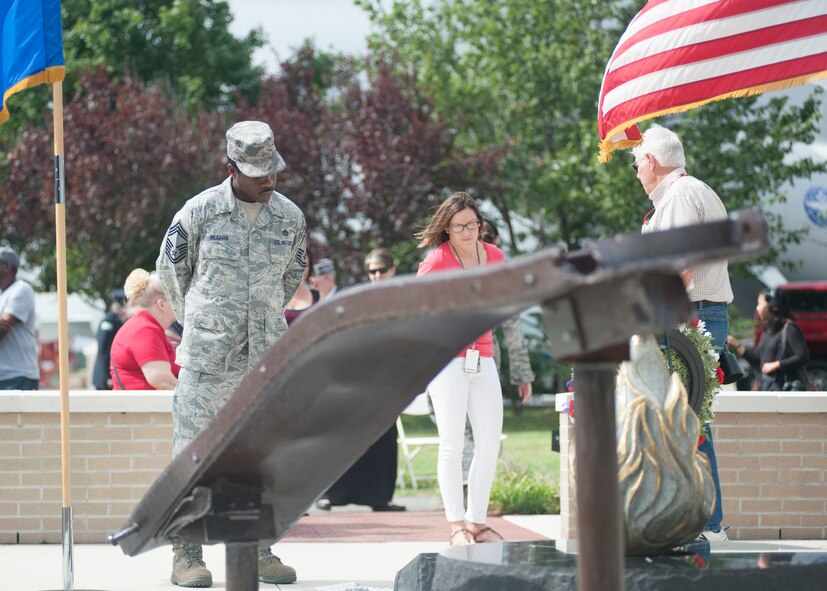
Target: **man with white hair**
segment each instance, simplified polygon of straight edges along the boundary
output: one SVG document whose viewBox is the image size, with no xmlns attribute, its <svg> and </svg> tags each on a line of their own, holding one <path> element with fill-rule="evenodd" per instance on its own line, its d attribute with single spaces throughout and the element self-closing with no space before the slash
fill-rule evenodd
<svg viewBox="0 0 827 591">
<path fill-rule="evenodd" d="M 685 156 L 681 141 L 675 133 L 659 125 L 652 125 L 643 135 L 643 141 L 632 149 L 635 160 L 632 167 L 652 203 L 653 207 L 644 218 L 642 232 L 647 233 L 723 219 L 728 215 L 720 198 L 708 185 L 688 174 L 685 168 Z M 728 264 L 726 260 L 699 265 L 681 273 L 689 296 L 699 318 L 705 323 L 707 331 L 711 333 L 713 346 L 720 351 L 725 347 L 728 330 L 728 304 L 733 298 L 728 272 Z M 721 525 L 723 516 L 717 462 L 709 425 L 703 426 L 705 438 L 699 449 L 709 457 L 716 491 L 716 500 L 713 513 L 701 537 L 709 540 L 726 541 L 727 536 Z"/>
</svg>

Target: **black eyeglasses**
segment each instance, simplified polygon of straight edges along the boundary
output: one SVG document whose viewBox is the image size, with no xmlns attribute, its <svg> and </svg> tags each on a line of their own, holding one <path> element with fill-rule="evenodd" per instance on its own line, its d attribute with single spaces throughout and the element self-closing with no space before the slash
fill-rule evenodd
<svg viewBox="0 0 827 591">
<path fill-rule="evenodd" d="M 368 269 L 367 270 L 368 275 L 380 274 L 384 274 L 388 272 L 390 268 L 386 267 L 378 267 L 380 268 Z"/>
<path fill-rule="evenodd" d="M 475 220 L 464 224 L 454 224 L 449 226 L 449 229 L 457 235 L 465 230 L 473 231 L 479 228 L 480 224 L 479 220 Z"/>
<path fill-rule="evenodd" d="M 629 166 L 637 173 L 639 167 L 639 163 L 638 162 L 634 162 Z"/>
</svg>

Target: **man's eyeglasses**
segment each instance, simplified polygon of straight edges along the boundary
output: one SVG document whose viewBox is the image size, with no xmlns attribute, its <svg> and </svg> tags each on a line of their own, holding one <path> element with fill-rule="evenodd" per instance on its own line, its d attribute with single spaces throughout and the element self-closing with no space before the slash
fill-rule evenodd
<svg viewBox="0 0 827 591">
<path fill-rule="evenodd" d="M 651 157 L 651 155 L 647 153 L 643 155 L 643 156 L 640 160 L 636 159 L 630 166 L 635 172 L 636 173 L 638 172 L 640 165 Z"/>
<path fill-rule="evenodd" d="M 368 269 L 367 272 L 369 276 L 371 276 L 377 274 L 385 274 L 389 271 L 389 267 L 378 267 L 380 268 Z"/>
<path fill-rule="evenodd" d="M 466 230 L 473 231 L 479 228 L 480 224 L 479 220 L 475 220 L 464 224 L 457 224 L 449 225 L 449 228 L 453 233 L 458 234 Z"/>
</svg>

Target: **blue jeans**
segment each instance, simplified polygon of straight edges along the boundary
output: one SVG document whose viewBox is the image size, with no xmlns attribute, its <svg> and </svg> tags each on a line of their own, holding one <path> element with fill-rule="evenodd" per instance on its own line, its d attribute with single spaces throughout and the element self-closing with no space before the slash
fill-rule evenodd
<svg viewBox="0 0 827 591">
<path fill-rule="evenodd" d="M 712 343 L 714 348 L 719 350 L 725 347 L 728 330 L 728 307 L 726 303 L 712 303 L 704 301 L 702 302 L 693 302 L 698 317 L 703 320 L 706 326 L 706 330 L 712 335 Z"/>
<path fill-rule="evenodd" d="M 39 390 L 39 380 L 23 377 L 17 377 L 4 380 L 0 380 L 0 390 Z"/>
<path fill-rule="evenodd" d="M 706 329 L 712 336 L 713 347 L 717 350 L 721 350 L 726 344 L 726 337 L 728 333 L 728 315 L 726 303 L 693 302 L 698 317 L 705 322 Z M 723 517 L 720 482 L 715 451 L 710 428 L 707 423 L 703 428 L 706 439 L 698 449 L 709 458 L 716 494 L 716 499 L 712 514 L 704 529 L 716 531 L 720 530 Z"/>
</svg>

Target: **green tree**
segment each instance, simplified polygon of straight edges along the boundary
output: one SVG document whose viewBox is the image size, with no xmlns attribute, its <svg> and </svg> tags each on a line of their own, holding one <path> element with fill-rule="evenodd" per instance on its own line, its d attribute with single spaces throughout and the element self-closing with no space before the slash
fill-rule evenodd
<svg viewBox="0 0 827 591">
<path fill-rule="evenodd" d="M 396 0 L 388 7 L 382 0 L 355 0 L 367 11 L 378 30 L 372 41 L 373 47 L 396 51 L 403 64 L 417 64 L 420 83 L 433 95 L 437 113 L 458 130 L 458 143 L 467 150 L 502 148 L 505 156 L 500 177 L 481 196 L 495 206 L 511 233 L 512 249 L 518 250 L 513 214 L 520 216 L 532 243 L 544 245 L 560 241 L 573 248 L 586 238 L 636 230 L 649 204 L 622 153 L 605 165 L 597 164 L 597 99 L 605 65 L 625 26 L 642 3 L 608 0 L 444 0 L 440 2 Z M 778 189 L 785 183 L 827 169 L 827 164 L 793 154 L 793 145 L 812 143 L 820 113 L 819 92 L 801 106 L 791 106 L 784 98 L 732 100 L 718 103 L 663 121 L 683 137 L 691 172 L 715 187 L 730 210 L 785 199 Z M 796 232 L 784 229 L 780 220 L 771 220 L 775 244 L 780 248 L 797 238 Z"/>
<path fill-rule="evenodd" d="M 111 75 L 120 76 L 127 73 L 146 83 L 152 83 L 187 106 L 193 113 L 203 106 L 213 109 L 232 109 L 239 95 L 254 101 L 263 72 L 252 64 L 252 53 L 264 44 L 264 32 L 258 27 L 243 38 L 237 38 L 228 30 L 233 18 L 226 0 L 62 0 L 62 13 L 64 53 L 67 73 L 64 83 L 64 101 L 77 91 L 78 78 L 92 67 L 105 66 Z M 44 115 L 48 111 L 52 93 L 44 88 L 14 95 L 8 102 L 12 118 L 0 128 L 0 150 L 4 151 L 23 130 L 44 125 Z"/>
<path fill-rule="evenodd" d="M 288 166 L 279 176 L 277 189 L 297 203 L 306 215 L 314 257 L 333 256 L 342 282 L 364 280 L 363 257 L 377 245 L 393 249 L 402 272 L 414 271 L 423 254 L 415 248 L 413 237 L 416 226 L 452 187 L 463 188 L 472 176 L 484 177 L 488 161 L 480 151 L 472 157 L 457 149 L 453 130 L 433 115 L 433 104 L 418 91 L 412 74 L 395 69 L 387 56 L 368 57 L 364 66 L 317 50 L 308 43 L 282 65 L 280 75 L 264 80 L 258 102 L 240 109 L 239 118 L 267 121 L 274 130 L 276 143 Z"/>
<path fill-rule="evenodd" d="M 173 215 L 189 197 L 220 180 L 224 174 L 222 148 L 226 126 L 221 115 L 204 111 L 194 117 L 159 90 L 128 76 L 114 80 L 101 66 L 80 77 L 79 90 L 65 105 L 66 208 L 67 226 L 67 277 L 69 290 L 103 298 L 114 286 L 121 285 L 127 274 L 137 267 L 153 270 L 163 235 Z M 28 270 L 39 272 L 38 287 L 53 290 L 55 282 L 52 134 L 49 130 L 24 131 L 9 154 L 5 180 L 0 189 L 0 209 L 3 213 L 3 238 L 25 253 Z"/>
<path fill-rule="evenodd" d="M 73 69 L 86 70 L 90 66 L 103 64 L 116 72 L 129 71 L 143 81 L 161 83 L 165 89 L 183 98 L 189 106 L 212 103 L 225 104 L 231 101 L 235 92 L 240 91 L 249 97 L 254 94 L 261 71 L 252 65 L 251 54 L 265 42 L 261 28 L 253 30 L 244 38 L 237 38 L 228 30 L 233 18 L 226 0 L 136 0 L 128 2 L 121 0 L 64 0 L 62 9 L 66 63 Z"/>
<path fill-rule="evenodd" d="M 235 102 L 257 96 L 261 72 L 252 65 L 251 54 L 263 44 L 263 33 L 258 29 L 239 39 L 228 32 L 232 17 L 225 0 L 62 0 L 66 78 L 64 82 L 68 264 L 70 290 L 96 295 L 105 294 L 135 266 L 152 267 L 162 232 L 184 199 L 218 180 L 223 173 L 220 160 L 225 121 L 222 113 L 235 111 Z M 27 263 L 40 269 L 40 287 L 54 286 L 54 232 L 53 223 L 50 88 L 43 86 L 10 97 L 11 120 L 0 128 L 0 201 L 3 213 L 3 237 L 27 253 Z"/>
</svg>

